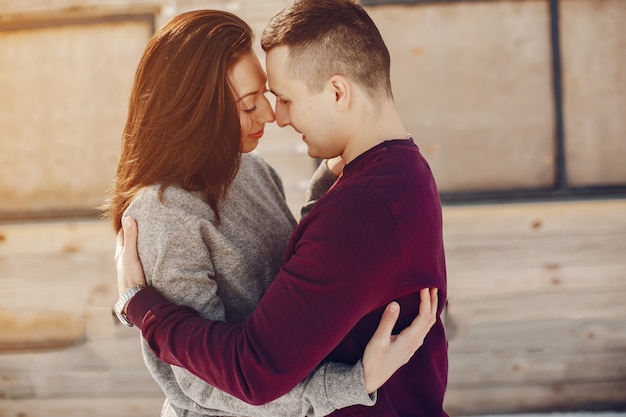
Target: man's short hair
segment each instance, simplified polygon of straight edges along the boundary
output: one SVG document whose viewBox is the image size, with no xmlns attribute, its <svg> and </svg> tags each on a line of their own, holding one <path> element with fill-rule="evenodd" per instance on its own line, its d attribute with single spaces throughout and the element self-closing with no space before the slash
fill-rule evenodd
<svg viewBox="0 0 626 417">
<path fill-rule="evenodd" d="M 334 75 L 343 75 L 364 88 L 370 97 L 376 101 L 382 93 L 391 98 L 390 69 L 390 58 L 388 50 L 376 26 L 364 9 L 355 0 L 295 0 L 270 20 L 262 35 L 261 46 L 267 52 L 278 46 L 287 46 L 289 50 L 289 73 L 295 78 L 303 81 L 312 93 L 321 91 L 325 82 Z"/>
</svg>

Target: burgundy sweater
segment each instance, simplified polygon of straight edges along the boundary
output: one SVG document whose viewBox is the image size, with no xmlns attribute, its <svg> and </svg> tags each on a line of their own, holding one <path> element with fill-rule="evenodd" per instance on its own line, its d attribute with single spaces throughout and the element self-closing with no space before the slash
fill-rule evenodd
<svg viewBox="0 0 626 417">
<path fill-rule="evenodd" d="M 249 403 L 260 404 L 268 402 L 291 390 L 322 361 L 329 360 L 353 364 L 361 358 L 365 347 L 376 328 L 385 306 L 394 299 L 402 305 L 397 331 L 409 325 L 419 310 L 419 289 L 427 287 L 439 287 L 439 314 L 446 301 L 446 278 L 440 202 L 431 170 L 412 140 L 391 140 L 372 148 L 347 165 L 340 180 L 313 208 L 294 231 L 287 249 L 282 269 L 255 310 L 242 325 L 201 319 L 193 309 L 170 303 L 152 287 L 142 290 L 128 303 L 128 316 L 141 330 L 150 347 L 162 361 L 185 368 L 211 384 Z M 447 382 L 447 343 L 440 315 L 416 354 L 379 389 L 377 402 L 373 407 L 353 406 L 335 411 L 332 416 L 405 416 L 436 417 L 447 416 L 442 406 Z"/>
</svg>

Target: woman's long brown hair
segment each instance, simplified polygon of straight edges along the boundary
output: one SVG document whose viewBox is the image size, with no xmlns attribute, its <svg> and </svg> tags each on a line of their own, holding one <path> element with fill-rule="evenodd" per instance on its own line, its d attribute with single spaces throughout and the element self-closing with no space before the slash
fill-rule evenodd
<svg viewBox="0 0 626 417">
<path fill-rule="evenodd" d="M 127 119 L 123 133 L 121 154 L 111 195 L 104 207 L 106 217 L 110 218 L 116 232 L 120 229 L 122 215 L 135 195 L 144 187 L 159 184 L 162 192 L 167 186 L 176 185 L 190 191 L 203 191 L 208 203 L 219 217 L 218 204 L 235 176 L 239 167 L 241 132 L 238 110 L 229 76 L 231 70 L 238 60 L 252 51 L 253 32 L 245 22 L 230 13 L 212 10 L 202 10 L 184 13 L 174 18 L 151 37 L 138 66 L 130 96 Z"/>
</svg>

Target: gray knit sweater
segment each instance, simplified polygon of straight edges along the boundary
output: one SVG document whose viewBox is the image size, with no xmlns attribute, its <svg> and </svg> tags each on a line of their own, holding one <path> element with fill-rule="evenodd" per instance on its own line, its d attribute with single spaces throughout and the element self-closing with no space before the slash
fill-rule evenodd
<svg viewBox="0 0 626 417">
<path fill-rule="evenodd" d="M 242 155 L 240 168 L 220 207 L 221 222 L 216 222 L 215 214 L 199 193 L 191 193 L 176 187 L 167 188 L 160 199 L 160 186 L 154 186 L 141 190 L 124 214 L 136 218 L 139 228 L 138 250 L 148 282 L 174 302 L 194 307 L 203 317 L 218 320 L 241 322 L 253 310 L 279 270 L 288 240 L 296 223 L 285 201 L 282 184 L 276 172 L 256 153 Z M 365 392 L 361 361 L 354 366 L 336 363 L 324 363 L 289 393 L 263 406 L 252 406 L 215 388 L 181 368 L 165 364 L 155 357 L 141 338 L 144 360 L 150 372 L 164 392 L 170 404 L 164 407 L 164 415 L 174 411 L 181 416 L 324 416 L 337 409 L 355 404 L 372 405 L 376 396 L 371 397 Z M 318 174 L 312 188 L 320 188 L 324 176 Z"/>
</svg>

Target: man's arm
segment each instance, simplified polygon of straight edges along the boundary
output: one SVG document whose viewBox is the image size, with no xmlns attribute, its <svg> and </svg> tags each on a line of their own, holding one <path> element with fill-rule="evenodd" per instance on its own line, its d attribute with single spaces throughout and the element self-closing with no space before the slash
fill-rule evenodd
<svg viewBox="0 0 626 417">
<path fill-rule="evenodd" d="M 266 402 L 289 390 L 331 352 L 362 316 L 385 304 L 393 295 L 368 281 L 375 277 L 389 277 L 396 273 L 388 260 L 393 260 L 393 238 L 389 236 L 390 225 L 384 207 L 369 208 L 367 214 L 347 213 L 345 218 L 334 218 L 343 226 L 341 239 L 324 242 L 325 249 L 320 252 L 319 243 L 338 230 L 333 222 L 319 227 L 311 235 L 300 239 L 297 252 L 289 261 L 261 304 L 243 326 L 201 320 L 193 310 L 173 305 L 152 289 L 142 290 L 129 304 L 128 314 L 135 323 L 141 326 L 147 341 L 160 358 L 167 362 L 190 369 L 193 373 L 246 401 L 256 403 Z M 376 246 L 358 238 L 362 231 L 357 225 L 368 225 L 367 236 L 375 238 Z M 350 250 L 346 251 L 346 237 L 352 242 Z M 123 263 L 133 263 L 121 257 Z M 332 269 L 324 268 L 327 264 L 333 265 Z M 351 196 L 360 199 L 368 196 Z M 370 218 L 379 220 L 373 223 Z"/>
<path fill-rule="evenodd" d="M 211 254 L 199 231 L 208 220 L 194 214 L 206 209 L 205 204 L 188 193 L 181 190 L 170 189 L 164 197 L 166 205 L 159 199 L 157 191 L 149 190 L 139 195 L 125 214 L 136 218 L 143 229 L 137 242 L 142 264 L 151 285 L 170 300 L 193 308 L 204 317 L 222 321 L 226 320 L 225 309 L 218 292 L 218 285 L 214 279 L 215 272 Z M 216 388 L 180 367 L 166 366 L 156 358 L 150 349 L 144 346 L 144 358 L 149 369 L 161 385 L 167 387 L 166 395 L 175 403 L 195 410 L 204 415 L 273 416 L 279 415 L 302 416 L 324 416 L 337 409 L 356 404 L 373 405 L 376 397 L 367 394 L 364 386 L 362 366 L 359 362 L 356 366 L 326 362 L 309 375 L 289 392 L 264 406 L 252 406 Z M 242 281 L 255 277 L 240 277 Z M 184 278 L 180 276 L 184 270 Z"/>
</svg>

